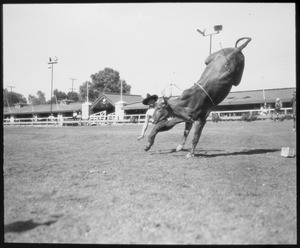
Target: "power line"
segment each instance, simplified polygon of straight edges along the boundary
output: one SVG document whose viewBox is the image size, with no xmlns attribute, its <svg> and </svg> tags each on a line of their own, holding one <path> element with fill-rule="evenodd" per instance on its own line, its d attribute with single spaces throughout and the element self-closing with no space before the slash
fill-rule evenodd
<svg viewBox="0 0 300 248">
<path fill-rule="evenodd" d="M 10 92 L 12 93 L 12 88 L 15 88 L 15 86 L 6 86 L 10 88 Z"/>
<path fill-rule="evenodd" d="M 70 78 L 71 81 L 72 79 L 72 88 L 70 88 L 72 91 L 73 94 L 73 88 L 74 90 L 73 85 L 75 80 L 78 80 L 75 78 Z"/>
</svg>

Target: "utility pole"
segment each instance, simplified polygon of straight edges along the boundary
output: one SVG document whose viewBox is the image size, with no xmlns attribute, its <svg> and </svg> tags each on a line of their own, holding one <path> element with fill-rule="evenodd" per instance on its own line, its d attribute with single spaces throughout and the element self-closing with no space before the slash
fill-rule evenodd
<svg viewBox="0 0 300 248">
<path fill-rule="evenodd" d="M 12 88 L 15 88 L 15 86 L 6 86 L 10 88 L 10 93 L 12 93 Z"/>
<path fill-rule="evenodd" d="M 121 101 L 123 101 L 123 91 L 122 93 L 123 89 L 123 80 L 122 79 L 120 80 L 121 84 Z"/>
<path fill-rule="evenodd" d="M 54 64 L 58 63 L 58 61 L 57 63 L 58 59 L 56 56 L 52 59 L 53 58 L 49 57 L 49 61 L 48 64 L 49 64 L 48 68 L 51 69 L 51 94 L 50 98 L 51 104 L 50 111 L 52 116 L 52 102 L 53 86 L 53 68 Z"/>
<path fill-rule="evenodd" d="M 74 87 L 73 89 L 74 80 L 78 80 L 75 78 L 70 78 L 71 81 L 72 79 L 72 88 L 69 88 L 72 90 L 72 94 L 73 92 Z"/>
<path fill-rule="evenodd" d="M 88 90 L 88 82 L 86 82 L 87 86 L 87 104 L 89 102 L 88 93 L 89 93 Z"/>
</svg>

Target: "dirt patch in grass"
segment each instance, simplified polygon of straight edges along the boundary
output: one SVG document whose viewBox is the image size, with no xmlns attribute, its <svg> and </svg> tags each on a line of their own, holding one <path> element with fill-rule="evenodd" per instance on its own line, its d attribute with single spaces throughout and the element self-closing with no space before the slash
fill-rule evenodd
<svg viewBox="0 0 300 248">
<path fill-rule="evenodd" d="M 296 244 L 296 158 L 285 158 L 280 156 L 281 147 L 286 146 L 296 148 L 296 136 L 292 129 L 292 121 L 276 122 L 262 121 L 260 122 L 230 122 L 208 123 L 205 127 L 194 158 L 186 158 L 193 132 L 188 139 L 186 150 L 176 153 L 174 150 L 181 138 L 184 125 L 179 125 L 170 131 L 158 134 L 155 144 L 147 153 L 142 150 L 146 141 L 136 141 L 141 129 L 141 125 L 102 126 L 88 127 L 4 127 L 4 228 L 5 242 L 54 243 L 72 243 L 171 244 Z"/>
</svg>

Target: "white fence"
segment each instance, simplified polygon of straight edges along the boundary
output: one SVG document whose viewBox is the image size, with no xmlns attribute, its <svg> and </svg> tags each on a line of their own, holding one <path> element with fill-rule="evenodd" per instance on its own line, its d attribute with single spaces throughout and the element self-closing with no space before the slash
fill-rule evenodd
<svg viewBox="0 0 300 248">
<path fill-rule="evenodd" d="M 79 126 L 88 125 L 93 126 L 97 125 L 118 124 L 130 124 L 145 123 L 145 114 L 133 115 L 124 115 L 122 119 L 117 117 L 114 113 L 106 115 L 106 111 L 103 111 L 92 115 L 91 114 L 88 120 L 85 120 L 71 117 L 49 118 L 14 118 L 13 120 L 9 119 L 4 119 L 3 124 L 5 126 L 68 126 L 81 125 Z M 212 115 L 217 114 L 220 118 L 221 121 L 242 121 L 242 115 L 256 115 L 258 120 L 262 120 L 271 119 L 273 115 L 274 109 L 269 109 L 266 115 L 261 114 L 261 110 L 257 109 L 251 110 L 227 111 L 212 111 L 206 121 L 213 121 Z M 292 115 L 292 108 L 282 108 L 282 114 L 287 115 L 287 116 Z"/>
<path fill-rule="evenodd" d="M 244 120 L 241 118 L 245 115 L 253 115 L 257 116 L 257 119 L 260 120 L 272 119 L 274 114 L 274 109 L 270 109 L 264 110 L 267 112 L 261 113 L 263 112 L 259 109 L 254 109 L 250 110 L 245 110 L 225 111 L 212 111 L 207 119 L 207 121 L 212 121 L 212 115 L 214 114 L 218 114 L 222 121 L 233 121 Z M 288 116 L 292 116 L 293 113 L 292 108 L 282 108 L 281 111 L 283 115 Z"/>
</svg>

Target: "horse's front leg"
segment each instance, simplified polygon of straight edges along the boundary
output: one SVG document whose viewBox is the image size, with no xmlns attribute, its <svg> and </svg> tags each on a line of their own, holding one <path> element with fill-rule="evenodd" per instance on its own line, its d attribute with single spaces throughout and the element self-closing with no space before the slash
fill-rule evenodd
<svg viewBox="0 0 300 248">
<path fill-rule="evenodd" d="M 185 128 L 183 136 L 180 144 L 177 146 L 176 151 L 177 152 L 183 150 L 184 146 L 185 146 L 186 140 L 189 134 L 193 124 L 192 122 L 186 122 L 185 124 Z"/>
<path fill-rule="evenodd" d="M 149 136 L 148 137 L 148 142 L 145 148 L 143 149 L 146 151 L 148 151 L 154 143 L 155 138 L 158 133 L 163 131 L 167 131 L 171 129 L 177 124 L 183 122 L 184 122 L 184 120 L 177 118 L 173 118 L 173 119 L 166 121 L 164 121 L 156 123 L 151 132 Z"/>
<path fill-rule="evenodd" d="M 187 155 L 187 158 L 194 157 L 195 149 L 198 143 L 203 129 L 206 123 L 206 120 L 200 120 L 196 121 L 195 129 L 194 134 L 194 136 L 192 142 L 192 146 L 190 151 Z"/>
</svg>

